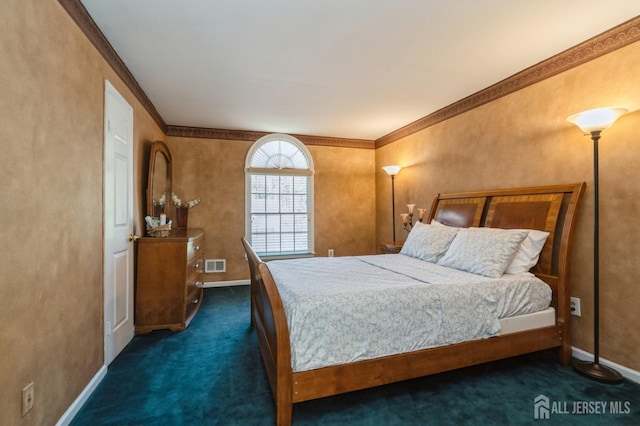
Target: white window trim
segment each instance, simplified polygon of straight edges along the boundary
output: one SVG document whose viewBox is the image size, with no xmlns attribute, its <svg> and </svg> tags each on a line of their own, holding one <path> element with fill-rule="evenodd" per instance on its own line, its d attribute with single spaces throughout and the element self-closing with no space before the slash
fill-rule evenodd
<svg viewBox="0 0 640 426">
<path fill-rule="evenodd" d="M 261 255 L 261 259 L 268 260 L 298 258 L 307 257 L 311 257 L 315 255 L 315 247 L 314 206 L 314 166 L 313 159 L 309 150 L 301 141 L 294 137 L 286 134 L 274 133 L 265 136 L 257 140 L 251 147 L 246 157 L 245 164 L 245 237 L 251 244 L 251 213 L 248 208 L 251 204 L 251 174 L 297 175 L 309 175 L 308 190 L 309 207 L 308 218 L 308 243 L 309 252 L 307 253 L 276 255 Z M 277 169 L 251 168 L 251 161 L 256 151 L 263 145 L 273 140 L 283 140 L 291 143 L 297 147 L 305 156 L 309 165 L 309 169 Z"/>
</svg>

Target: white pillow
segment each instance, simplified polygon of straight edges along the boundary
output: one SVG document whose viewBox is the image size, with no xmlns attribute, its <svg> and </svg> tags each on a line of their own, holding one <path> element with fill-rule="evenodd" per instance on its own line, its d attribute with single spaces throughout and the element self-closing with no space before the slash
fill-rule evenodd
<svg viewBox="0 0 640 426">
<path fill-rule="evenodd" d="M 513 229 L 509 231 L 526 231 L 529 233 L 523 242 L 522 242 L 513 258 L 507 267 L 505 273 L 514 275 L 521 274 L 530 274 L 529 270 L 537 264 L 540 254 L 549 235 L 549 232 L 539 230 L 521 229 Z M 432 219 L 431 224 L 438 226 L 446 227 L 448 226 Z"/>
<path fill-rule="evenodd" d="M 417 258 L 429 262 L 435 263 L 444 254 L 458 232 L 458 228 L 444 227 L 439 227 L 417 222 L 413 227 L 406 240 L 400 252 L 402 254 Z"/>
<path fill-rule="evenodd" d="M 531 268 L 537 264 L 542 249 L 550 233 L 548 232 L 537 230 L 527 230 L 522 229 L 513 231 L 527 231 L 528 235 L 520 245 L 516 253 L 504 272 L 512 275 L 528 273 Z"/>
<path fill-rule="evenodd" d="M 528 231 L 516 231 L 493 228 L 483 228 L 474 227 L 470 228 L 463 228 L 459 230 L 444 256 L 437 263 L 441 265 L 454 268 L 493 278 L 499 278 L 503 274 L 522 242 L 528 235 Z"/>
<path fill-rule="evenodd" d="M 444 224 L 436 220 L 432 220 L 431 223 L 431 225 L 443 227 L 454 228 L 452 227 Z"/>
</svg>

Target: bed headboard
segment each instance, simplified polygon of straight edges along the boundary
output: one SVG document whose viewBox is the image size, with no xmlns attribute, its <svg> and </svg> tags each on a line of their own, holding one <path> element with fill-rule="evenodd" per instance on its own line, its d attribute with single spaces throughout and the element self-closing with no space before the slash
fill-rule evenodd
<svg viewBox="0 0 640 426">
<path fill-rule="evenodd" d="M 539 262 L 533 269 L 534 273 L 550 285 L 554 294 L 554 306 L 568 306 L 568 288 L 569 260 L 577 207 L 587 184 L 583 182 L 573 184 L 503 189 L 484 191 L 449 193 L 440 193 L 434 200 L 427 221 L 435 220 L 446 225 L 460 227 L 482 226 L 509 229 L 536 229 L 546 231 L 550 233 L 541 253 Z"/>
</svg>

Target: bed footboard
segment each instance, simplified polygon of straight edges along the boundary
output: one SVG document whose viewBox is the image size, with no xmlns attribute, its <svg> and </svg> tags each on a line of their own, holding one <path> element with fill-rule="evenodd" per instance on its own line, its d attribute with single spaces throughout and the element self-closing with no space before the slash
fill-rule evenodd
<svg viewBox="0 0 640 426">
<path fill-rule="evenodd" d="M 255 329 L 263 361 L 276 406 L 277 425 L 291 425 L 292 413 L 292 376 L 289 332 L 284 309 L 279 293 L 272 276 L 267 266 L 258 256 L 245 238 L 241 239 L 249 262 L 251 277 L 251 324 Z"/>
</svg>

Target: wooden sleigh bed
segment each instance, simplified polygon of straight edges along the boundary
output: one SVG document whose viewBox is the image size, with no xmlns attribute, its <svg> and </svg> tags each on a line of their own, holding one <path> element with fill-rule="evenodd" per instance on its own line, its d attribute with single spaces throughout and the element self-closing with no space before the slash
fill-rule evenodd
<svg viewBox="0 0 640 426">
<path fill-rule="evenodd" d="M 556 314 L 555 325 L 465 342 L 297 372 L 293 372 L 289 329 L 283 303 L 277 285 L 267 264 L 263 262 L 243 237 L 242 242 L 246 251 L 251 275 L 251 322 L 256 332 L 263 360 L 276 405 L 276 421 L 278 425 L 289 425 L 292 420 L 293 403 L 300 402 L 410 379 L 552 348 L 558 348 L 560 364 L 568 366 L 571 358 L 570 310 L 570 285 L 569 280 L 572 239 L 578 205 L 584 191 L 585 183 L 457 193 L 439 194 L 434 200 L 426 222 L 437 221 L 443 224 L 462 228 L 473 227 L 487 227 L 509 229 L 533 229 L 546 231 L 550 234 L 543 248 L 538 262 L 531 272 L 550 286 L 552 293 L 552 305 Z"/>
</svg>

